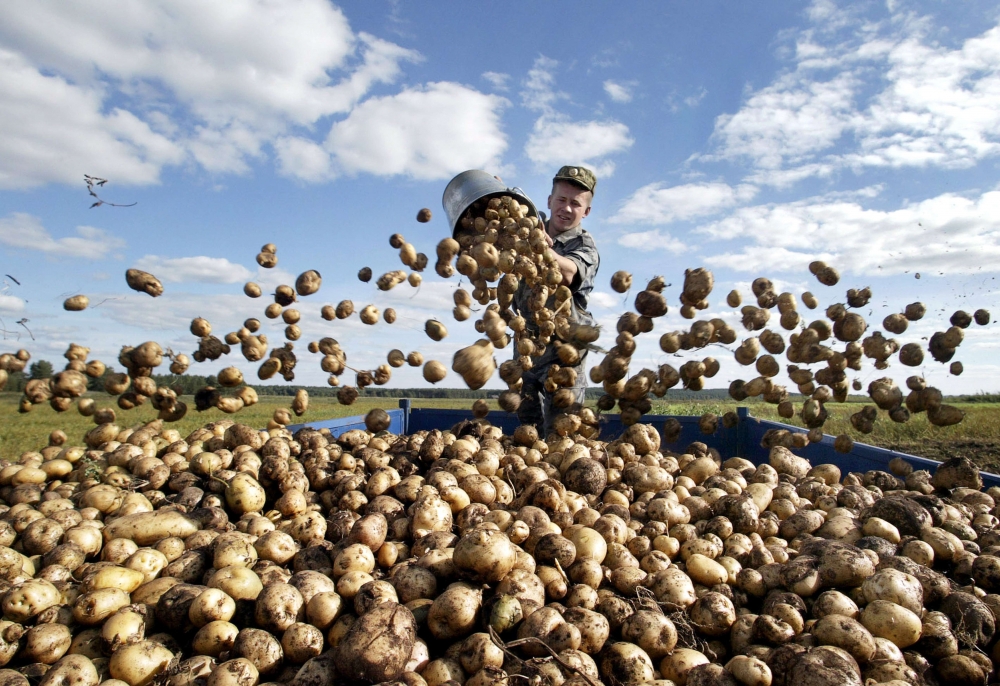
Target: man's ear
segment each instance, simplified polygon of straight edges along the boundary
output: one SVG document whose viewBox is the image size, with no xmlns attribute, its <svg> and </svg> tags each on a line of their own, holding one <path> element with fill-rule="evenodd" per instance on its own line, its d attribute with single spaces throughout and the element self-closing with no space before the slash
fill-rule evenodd
<svg viewBox="0 0 1000 686">
<path fill-rule="evenodd" d="M 589 204 L 583 215 L 583 218 L 586 218 L 590 213 L 592 208 Z"/>
<path fill-rule="evenodd" d="M 547 199 L 547 208 L 551 210 L 552 209 L 551 205 L 552 195 L 550 194 Z"/>
</svg>

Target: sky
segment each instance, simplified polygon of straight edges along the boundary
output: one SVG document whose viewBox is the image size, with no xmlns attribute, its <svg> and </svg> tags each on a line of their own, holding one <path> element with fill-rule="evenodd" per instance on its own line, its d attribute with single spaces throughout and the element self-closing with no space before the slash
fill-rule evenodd
<svg viewBox="0 0 1000 686">
<path fill-rule="evenodd" d="M 544 207 L 554 172 L 563 164 L 587 164 L 599 177 L 591 215 L 583 223 L 599 245 L 601 265 L 590 309 L 605 328 L 599 346 L 613 346 L 614 322 L 633 300 L 609 289 L 612 272 L 626 268 L 638 284 L 663 274 L 670 311 L 640 342 L 632 368 L 685 361 L 659 351 L 658 334 L 690 325 L 677 314 L 684 269 L 705 266 L 717 280 L 707 315 L 739 321 L 724 295 L 764 275 L 781 291 L 814 292 L 823 307 L 844 300 L 846 289 L 869 286 L 875 295 L 862 313 L 873 326 L 917 299 L 927 304 L 929 315 L 898 337 L 900 344 L 928 338 L 958 309 L 1000 311 L 996 280 L 1000 272 L 1000 12 L 994 1 L 773 2 L 494 3 L 278 0 L 123 0 L 110 4 L 38 0 L 9 9 L 0 27 L 0 353 L 26 347 L 35 357 L 58 362 L 70 341 L 90 347 L 92 356 L 114 363 L 119 347 L 154 340 L 176 352 L 194 352 L 191 318 L 206 317 L 220 336 L 256 316 L 272 344 L 282 344 L 282 326 L 261 316 L 268 301 L 241 294 L 248 279 L 270 290 L 310 268 L 323 274 L 323 289 L 299 302 L 303 318 L 296 383 L 323 384 L 326 377 L 304 343 L 328 335 L 340 340 L 352 367 L 372 369 L 395 347 L 449 363 L 454 350 L 479 338 L 471 324 L 449 317 L 457 279 L 443 280 L 429 268 L 419 289 L 404 284 L 385 294 L 355 278 L 362 265 L 380 273 L 402 267 L 387 238 L 396 231 L 433 259 L 435 243 L 451 231 L 440 203 L 447 181 L 466 169 L 488 169 Z M 936 362 L 888 371 L 900 383 L 914 370 L 948 393 L 1000 392 L 999 346 L 992 325 L 970 328 L 956 356 L 967 370 L 958 378 Z M 397 323 L 324 322 L 318 310 L 343 299 L 397 309 Z M 132 266 L 157 274 L 165 293 L 157 299 L 127 289 L 123 273 Z M 720 347 L 697 353 L 720 358 L 722 369 L 709 388 L 749 374 Z M 192 365 L 191 373 L 209 374 L 233 363 L 252 376 L 255 368 L 236 352 L 222 360 Z M 821 286 L 806 267 L 820 258 L 842 273 L 837 287 Z M 445 320 L 451 334 L 438 344 L 425 337 L 422 324 L 433 316 Z M 278 267 L 262 271 L 253 258 L 270 241 L 278 246 Z M 395 369 L 391 386 L 424 386 L 418 369 Z M 92 208 L 83 175 L 107 179 L 97 193 L 107 204 Z M 65 312 L 62 300 L 80 293 L 91 298 L 88 311 Z M 857 376 L 864 384 L 885 374 L 869 366 Z M 414 221 L 423 206 L 434 211 L 431 223 Z M 454 373 L 442 385 L 462 385 Z"/>
</svg>

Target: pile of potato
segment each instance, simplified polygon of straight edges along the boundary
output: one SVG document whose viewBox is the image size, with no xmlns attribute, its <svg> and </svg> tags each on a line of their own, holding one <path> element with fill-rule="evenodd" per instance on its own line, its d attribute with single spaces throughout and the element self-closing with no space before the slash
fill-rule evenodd
<svg viewBox="0 0 1000 686">
<path fill-rule="evenodd" d="M 1000 580 L 999 488 L 984 489 L 979 473 L 968 459 L 949 460 L 931 474 L 896 459 L 891 472 L 843 473 L 835 465 L 814 465 L 778 444 L 761 466 L 692 443 L 682 454 L 663 450 L 656 427 L 635 422 L 616 440 L 601 442 L 584 416 L 567 414 L 548 438 L 523 425 L 509 437 L 482 419 L 404 437 L 389 434 L 387 413 L 373 409 L 363 431 L 258 430 L 225 419 L 183 437 L 160 421 L 130 429 L 103 422 L 78 446 L 56 431 L 43 449 L 0 462 L 0 680 L 2 686 L 231 686 L 390 683 L 408 686 L 563 686 L 632 685 L 723 686 L 961 685 L 995 683 Z"/>
</svg>

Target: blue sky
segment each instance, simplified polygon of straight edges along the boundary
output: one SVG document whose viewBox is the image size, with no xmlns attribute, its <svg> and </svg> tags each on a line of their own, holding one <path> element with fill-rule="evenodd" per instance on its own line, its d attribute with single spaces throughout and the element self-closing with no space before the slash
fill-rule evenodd
<svg viewBox="0 0 1000 686">
<path fill-rule="evenodd" d="M 112 362 L 120 346 L 152 339 L 181 353 L 195 348 L 187 323 L 201 315 L 221 334 L 262 313 L 266 302 L 241 295 L 247 279 L 272 287 L 309 268 L 324 274 L 322 291 L 304 300 L 299 381 L 319 384 L 325 377 L 303 343 L 329 334 L 343 343 L 353 367 L 372 368 L 393 346 L 447 362 L 456 348 L 477 338 L 473 327 L 450 320 L 451 293 L 459 284 L 427 272 L 419 291 L 403 285 L 386 294 L 356 280 L 358 267 L 370 265 L 377 274 L 400 266 L 386 238 L 397 230 L 428 255 L 448 229 L 439 201 L 449 178 L 470 167 L 491 170 L 544 206 L 552 173 L 564 163 L 586 163 L 600 175 L 593 213 L 584 223 L 597 240 L 603 259 L 592 310 L 608 330 L 600 343 L 611 346 L 614 320 L 631 303 L 608 288 L 616 269 L 629 269 L 639 283 L 664 274 L 671 311 L 641 343 L 633 366 L 684 362 L 659 352 L 657 334 L 685 326 L 676 310 L 685 267 L 712 268 L 717 284 L 709 315 L 734 319 L 724 294 L 765 275 L 782 290 L 815 292 L 823 306 L 843 301 L 846 288 L 870 286 L 875 295 L 865 313 L 872 326 L 916 299 L 927 303 L 931 314 L 897 339 L 915 342 L 944 327 L 954 309 L 1000 311 L 995 287 L 1000 264 L 1000 10 L 991 2 L 839 2 L 431 3 L 232 0 L 226 3 L 124 1 L 107 6 L 44 0 L 17 6 L 0 27 L 0 252 L 5 279 L 0 285 L 3 350 L 27 347 L 35 356 L 55 360 L 71 341 L 92 347 L 92 355 Z M 970 329 L 958 354 L 967 371 L 958 378 L 933 361 L 916 370 L 949 393 L 1000 389 L 992 325 Z M 318 309 L 345 298 L 397 309 L 399 321 L 367 328 L 356 319 L 324 323 Z M 123 271 L 135 265 L 161 276 L 167 292 L 155 301 L 126 289 Z M 83 174 L 107 178 L 101 198 L 137 206 L 89 208 Z M 822 287 L 806 270 L 812 259 L 825 259 L 843 274 L 838 287 Z M 253 257 L 266 241 L 278 244 L 279 268 L 261 273 Z M 432 315 L 449 322 L 450 337 L 434 344 L 421 331 Z M 709 350 L 724 363 L 718 382 L 746 375 L 723 349 Z M 232 363 L 252 374 L 252 365 L 233 355 L 191 369 L 206 374 Z M 90 296 L 91 310 L 63 312 L 62 299 L 77 292 Z M 396 370 L 394 386 L 423 385 L 417 371 Z M 281 343 L 281 326 L 264 322 L 271 343 Z M 435 211 L 429 225 L 414 222 L 421 206 Z M 911 370 L 895 364 L 890 372 L 900 383 Z M 858 376 L 865 383 L 884 374 L 869 368 Z"/>
</svg>

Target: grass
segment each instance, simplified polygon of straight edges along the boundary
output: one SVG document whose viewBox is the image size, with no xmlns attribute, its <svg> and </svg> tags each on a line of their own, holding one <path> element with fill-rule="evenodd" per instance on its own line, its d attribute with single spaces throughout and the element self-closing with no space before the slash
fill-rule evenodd
<svg viewBox="0 0 1000 686">
<path fill-rule="evenodd" d="M 39 405 L 23 415 L 18 412 L 20 394 L 0 393 L 0 458 L 10 458 L 30 450 L 38 450 L 48 444 L 48 436 L 53 430 L 60 429 L 66 433 L 71 443 L 82 444 L 83 435 L 94 426 L 92 419 L 81 415 L 73 409 L 63 413 L 57 413 L 47 405 Z M 292 398 L 283 396 L 262 396 L 259 403 L 234 415 L 228 415 L 214 408 L 200 413 L 191 409 L 183 419 L 167 426 L 177 429 L 182 436 L 208 423 L 229 418 L 251 426 L 264 427 L 277 408 L 289 408 Z M 399 406 L 397 400 L 386 398 L 360 398 L 351 406 L 340 405 L 334 397 L 311 398 L 308 412 L 300 419 L 296 418 L 296 422 L 361 415 L 377 407 L 389 409 Z M 127 412 L 117 409 L 119 426 L 136 426 L 156 419 L 157 411 L 147 404 Z M 469 409 L 473 401 L 468 399 L 417 399 L 412 406 L 426 408 Z M 105 394 L 92 394 L 100 405 L 110 405 Z"/>
<path fill-rule="evenodd" d="M 830 402 L 825 404 L 829 417 L 823 428 L 824 432 L 831 435 L 848 434 L 857 441 L 877 445 L 934 440 L 974 439 L 1000 441 L 1000 404 L 972 402 L 964 403 L 952 403 L 966 413 L 965 419 L 960 424 L 950 427 L 937 427 L 930 424 L 925 413 L 911 416 L 910 421 L 902 424 L 892 422 L 881 412 L 873 433 L 865 435 L 854 430 L 850 423 L 850 416 L 859 410 L 864 404 L 855 402 L 839 403 Z M 735 410 L 738 404 L 715 401 L 705 402 L 684 402 L 674 403 L 660 401 L 654 405 L 652 412 L 656 414 L 673 415 L 699 415 L 709 412 L 720 414 Z M 798 418 L 785 419 L 778 416 L 776 406 L 760 402 L 744 403 L 755 417 L 784 423 L 796 426 L 804 426 Z"/>
<path fill-rule="evenodd" d="M 848 418 L 862 406 L 859 402 L 825 404 L 830 416 L 824 428 L 825 433 L 836 435 L 846 433 L 859 442 L 903 451 L 936 459 L 943 459 L 956 455 L 966 455 L 985 468 L 1000 469 L 1000 403 L 982 402 L 953 403 L 967 413 L 965 420 L 954 427 L 936 427 L 929 424 L 925 414 L 914 415 L 906 424 L 895 424 L 881 413 L 872 434 L 864 435 L 852 429 Z M 82 437 L 93 425 L 92 420 L 81 416 L 74 410 L 59 414 L 46 405 L 38 406 L 26 414 L 17 413 L 19 394 L 0 392 L 0 458 L 10 458 L 45 446 L 50 432 L 56 429 L 65 431 L 71 443 L 82 444 Z M 289 406 L 291 397 L 262 396 L 260 403 L 235 415 L 227 415 L 215 409 L 199 413 L 191 410 L 184 419 L 171 425 L 184 435 L 209 422 L 231 417 L 251 426 L 264 427 L 276 408 Z M 311 399 L 309 410 L 300 421 L 363 415 L 375 407 L 397 408 L 397 400 L 388 398 L 360 398 L 351 406 L 340 405 L 335 398 L 318 397 Z M 737 403 L 708 399 L 672 402 L 662 400 L 655 402 L 652 413 L 665 415 L 701 415 L 707 412 L 721 414 L 736 409 Z M 118 411 L 118 423 L 123 426 L 135 426 L 156 418 L 156 411 L 146 405 L 128 412 Z M 469 409 L 473 401 L 468 399 L 413 399 L 413 406 L 425 408 Z M 784 420 L 777 416 L 776 407 L 762 402 L 745 403 L 753 416 L 800 426 L 798 419 Z M 99 403 L 108 403 L 107 396 L 95 395 Z M 490 401 L 491 409 L 496 409 L 495 401 Z"/>
</svg>

